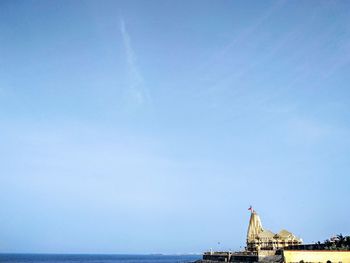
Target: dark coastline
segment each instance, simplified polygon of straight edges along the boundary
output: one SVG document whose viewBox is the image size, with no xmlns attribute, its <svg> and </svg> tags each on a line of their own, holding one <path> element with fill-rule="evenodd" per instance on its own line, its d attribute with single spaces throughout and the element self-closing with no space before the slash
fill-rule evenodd
<svg viewBox="0 0 350 263">
<path fill-rule="evenodd" d="M 201 255 L 174 255 L 152 254 L 49 254 L 15 253 L 0 253 L 0 262 L 3 263 L 86 263 L 146 263 L 180 263 L 193 262 L 201 259 Z"/>
</svg>

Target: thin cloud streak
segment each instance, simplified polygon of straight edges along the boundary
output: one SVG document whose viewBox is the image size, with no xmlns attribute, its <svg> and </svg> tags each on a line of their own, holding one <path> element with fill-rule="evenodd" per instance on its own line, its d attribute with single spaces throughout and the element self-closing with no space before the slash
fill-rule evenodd
<svg viewBox="0 0 350 263">
<path fill-rule="evenodd" d="M 260 28 L 263 23 L 270 19 L 272 15 L 283 7 L 286 1 L 282 0 L 277 2 L 264 13 L 251 25 L 240 34 L 232 39 L 229 43 L 216 53 L 198 69 L 199 74 L 204 74 L 201 72 L 206 72 L 216 66 L 222 63 L 222 59 L 226 57 L 228 53 L 237 48 L 237 45 L 246 41 Z"/>
<path fill-rule="evenodd" d="M 128 101 L 139 106 L 142 106 L 150 103 L 150 98 L 149 94 L 147 90 L 144 86 L 144 80 L 138 68 L 137 63 L 137 57 L 135 52 L 133 48 L 132 48 L 130 36 L 128 32 L 123 18 L 120 21 L 120 29 L 123 42 L 125 50 L 125 54 L 126 58 L 128 75 L 128 97 Z"/>
</svg>

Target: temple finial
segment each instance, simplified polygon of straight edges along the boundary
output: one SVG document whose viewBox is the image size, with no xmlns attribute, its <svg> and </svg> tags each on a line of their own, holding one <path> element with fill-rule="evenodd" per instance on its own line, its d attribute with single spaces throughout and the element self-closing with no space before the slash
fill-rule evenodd
<svg viewBox="0 0 350 263">
<path fill-rule="evenodd" d="M 251 205 L 249 205 L 251 206 L 247 209 L 251 211 L 252 214 L 254 211 Z"/>
</svg>

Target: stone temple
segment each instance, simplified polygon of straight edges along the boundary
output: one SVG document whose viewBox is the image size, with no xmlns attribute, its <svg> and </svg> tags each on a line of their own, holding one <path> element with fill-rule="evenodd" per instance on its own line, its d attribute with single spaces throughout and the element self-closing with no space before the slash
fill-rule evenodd
<svg viewBox="0 0 350 263">
<path fill-rule="evenodd" d="M 263 228 L 259 215 L 251 208 L 251 214 L 247 234 L 247 245 L 246 250 L 254 252 L 263 250 L 268 251 L 273 251 L 284 248 L 289 246 L 302 245 L 302 239 L 297 237 L 290 232 L 286 230 L 282 230 L 278 233 L 274 233 L 269 230 Z"/>
<path fill-rule="evenodd" d="M 308 263 L 350 263 L 350 250 L 332 250 L 319 244 L 302 244 L 302 240 L 287 230 L 282 230 L 278 233 L 274 233 L 269 230 L 263 228 L 259 215 L 250 207 L 249 209 L 251 212 L 247 233 L 246 246 L 244 251 L 230 252 L 232 251 L 214 251 L 204 252 L 203 259 L 196 262 L 197 263 L 219 263 L 223 262 L 240 263 L 299 263 L 303 262 Z"/>
</svg>

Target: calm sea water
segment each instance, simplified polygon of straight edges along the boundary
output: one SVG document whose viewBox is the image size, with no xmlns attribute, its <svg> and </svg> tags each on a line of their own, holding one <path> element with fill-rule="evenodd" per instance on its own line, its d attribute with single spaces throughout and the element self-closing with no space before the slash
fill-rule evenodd
<svg viewBox="0 0 350 263">
<path fill-rule="evenodd" d="M 57 255 L 51 254 L 0 254 L 0 262 L 3 263 L 70 263 L 177 263 L 192 262 L 201 258 L 201 255 L 65 255 L 61 254 Z"/>
</svg>

